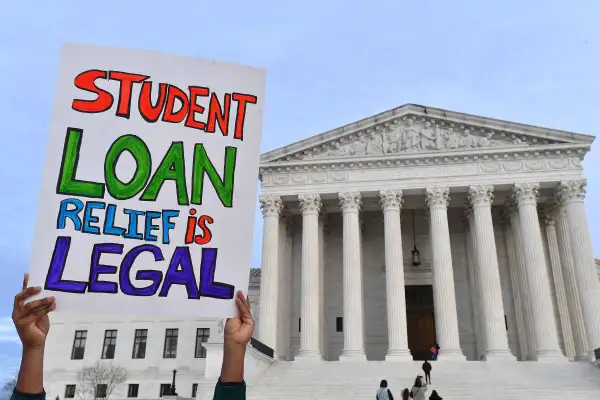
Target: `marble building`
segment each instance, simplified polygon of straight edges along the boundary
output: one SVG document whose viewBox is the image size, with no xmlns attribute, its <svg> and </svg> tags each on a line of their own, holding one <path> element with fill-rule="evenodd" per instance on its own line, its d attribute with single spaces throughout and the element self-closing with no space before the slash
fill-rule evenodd
<svg viewBox="0 0 600 400">
<path fill-rule="evenodd" d="M 262 195 L 259 200 L 264 218 L 260 313 L 274 318 L 260 319 L 258 339 L 276 349 L 280 359 L 379 360 L 423 358 L 432 344 L 439 343 L 443 358 L 482 360 L 514 358 L 521 360 L 587 360 L 600 345 L 600 291 L 584 205 L 586 183 L 581 164 L 595 137 L 412 105 L 407 105 L 261 155 L 260 175 Z"/>
</svg>

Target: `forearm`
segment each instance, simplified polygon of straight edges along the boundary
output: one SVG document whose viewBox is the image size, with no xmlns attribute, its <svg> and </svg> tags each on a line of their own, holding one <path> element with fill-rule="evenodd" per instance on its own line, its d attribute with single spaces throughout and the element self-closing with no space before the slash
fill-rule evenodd
<svg viewBox="0 0 600 400">
<path fill-rule="evenodd" d="M 44 392 L 43 381 L 43 369 L 44 347 L 38 348 L 24 348 L 17 382 L 16 389 L 19 392 L 27 394 L 38 394 Z"/>
<path fill-rule="evenodd" d="M 244 362 L 246 349 L 246 345 L 241 345 L 237 343 L 226 343 L 224 345 L 224 350 L 221 374 L 220 378 L 221 382 L 242 382 L 244 379 Z"/>
</svg>

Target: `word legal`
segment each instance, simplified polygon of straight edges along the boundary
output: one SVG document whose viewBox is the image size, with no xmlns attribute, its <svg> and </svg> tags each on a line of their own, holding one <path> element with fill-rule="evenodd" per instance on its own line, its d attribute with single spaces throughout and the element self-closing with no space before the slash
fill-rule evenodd
<svg viewBox="0 0 600 400">
<path fill-rule="evenodd" d="M 142 118 L 149 123 L 156 123 L 160 118 L 163 122 L 174 123 L 180 123 L 184 121 L 186 127 L 209 132 L 215 132 L 217 123 L 223 136 L 228 136 L 230 113 L 232 106 L 232 101 L 237 104 L 233 138 L 243 141 L 245 120 L 248 104 L 257 104 L 257 97 L 251 94 L 235 93 L 225 93 L 221 104 L 216 94 L 206 87 L 196 86 L 189 86 L 187 93 L 175 85 L 164 83 L 159 84 L 157 102 L 153 105 L 152 98 L 152 83 L 149 76 L 133 73 L 99 70 L 95 69 L 80 73 L 74 80 L 74 85 L 79 89 L 96 94 L 96 99 L 92 100 L 73 99 L 72 108 L 78 112 L 87 113 L 101 113 L 107 111 L 113 106 L 114 100 L 113 94 L 97 86 L 96 79 L 119 81 L 119 91 L 116 112 L 115 116 L 130 119 L 133 84 L 141 84 L 138 100 L 138 110 Z M 206 109 L 204 106 L 197 104 L 197 99 L 210 96 L 206 122 L 196 121 L 195 114 L 203 114 Z M 175 110 L 177 101 L 179 108 Z"/>
<path fill-rule="evenodd" d="M 200 269 L 199 285 L 195 274 L 189 247 L 176 247 L 174 251 L 165 274 L 160 269 L 146 269 L 138 270 L 135 276 L 135 282 L 144 281 L 150 283 L 145 286 L 135 286 L 131 278 L 131 270 L 137 258 L 144 253 L 149 253 L 157 263 L 165 260 L 161 249 L 155 245 L 145 244 L 133 248 L 125 254 L 119 267 L 100 263 L 100 257 L 104 254 L 123 255 L 123 245 L 115 243 L 95 244 L 92 251 L 89 278 L 87 282 L 67 280 L 63 279 L 63 274 L 66 265 L 71 242 L 71 237 L 59 236 L 56 241 L 44 288 L 48 290 L 81 294 L 86 293 L 98 293 L 115 294 L 119 292 L 129 296 L 154 296 L 158 291 L 158 297 L 167 297 L 172 286 L 177 285 L 184 287 L 189 299 L 199 299 L 203 297 L 208 297 L 220 299 L 232 299 L 234 294 L 234 287 L 228 284 L 214 281 L 218 249 L 212 248 L 203 248 Z M 118 274 L 118 283 L 101 280 L 102 275 L 115 275 Z M 144 265 L 148 264 L 144 259 Z"/>
</svg>

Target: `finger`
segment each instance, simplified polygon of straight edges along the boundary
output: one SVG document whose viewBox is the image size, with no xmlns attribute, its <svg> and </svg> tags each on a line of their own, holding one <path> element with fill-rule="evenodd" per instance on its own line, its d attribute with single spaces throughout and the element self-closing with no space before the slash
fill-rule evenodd
<svg viewBox="0 0 600 400">
<path fill-rule="evenodd" d="M 33 312 L 38 309 L 40 308 L 48 305 L 54 303 L 55 299 L 54 297 L 49 297 L 47 298 L 41 299 L 33 301 L 25 305 L 24 308 L 26 315 Z"/>
<path fill-rule="evenodd" d="M 31 313 L 17 322 L 20 324 L 24 324 L 23 325 L 35 322 L 42 316 L 47 314 L 54 310 L 56 307 L 56 303 L 54 302 L 52 303 L 44 306 Z"/>
<path fill-rule="evenodd" d="M 27 273 L 25 274 L 24 275 L 22 285 L 22 291 L 24 291 L 27 287 L 29 278 L 29 274 Z"/>
<path fill-rule="evenodd" d="M 22 306 L 22 302 L 28 298 L 40 292 L 41 291 L 41 287 L 28 287 L 21 292 L 15 296 L 15 308 L 19 308 Z"/>
<path fill-rule="evenodd" d="M 238 297 L 236 300 L 236 304 L 239 312 L 240 314 L 240 318 L 246 322 L 249 320 L 252 320 L 252 316 L 250 310 L 250 308 L 246 305 L 244 301 L 243 301 Z"/>
<path fill-rule="evenodd" d="M 249 304 L 249 302 L 247 302 L 247 298 L 244 296 L 242 291 L 240 289 L 237 293 L 236 303 L 238 306 L 238 310 L 239 308 L 241 313 L 242 311 L 242 309 L 250 309 Z M 239 304 L 238 302 L 239 300 Z"/>
</svg>

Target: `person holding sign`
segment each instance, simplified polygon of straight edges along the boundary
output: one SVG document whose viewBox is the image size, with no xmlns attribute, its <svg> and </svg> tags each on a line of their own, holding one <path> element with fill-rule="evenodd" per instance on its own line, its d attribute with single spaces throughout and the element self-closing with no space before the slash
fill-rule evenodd
<svg viewBox="0 0 600 400">
<path fill-rule="evenodd" d="M 43 363 L 46 338 L 50 328 L 48 314 L 56 308 L 56 302 L 54 297 L 48 297 L 25 303 L 27 299 L 40 293 L 41 287 L 28 287 L 29 274 L 25 274 L 23 282 L 22 291 L 15 296 L 12 318 L 23 346 L 23 352 L 16 386 L 10 400 L 45 400 L 46 396 L 43 383 Z M 244 362 L 246 347 L 252 336 L 254 325 L 254 321 L 250 311 L 250 305 L 248 299 L 243 296 L 242 292 L 238 291 L 235 299 L 239 316 L 228 319 L 225 328 L 223 363 L 220 377 L 216 385 L 213 400 L 242 400 L 246 398 L 246 386 L 244 380 Z"/>
</svg>

